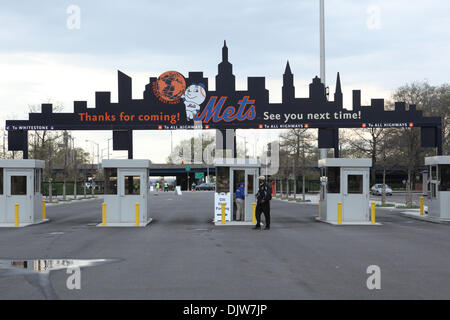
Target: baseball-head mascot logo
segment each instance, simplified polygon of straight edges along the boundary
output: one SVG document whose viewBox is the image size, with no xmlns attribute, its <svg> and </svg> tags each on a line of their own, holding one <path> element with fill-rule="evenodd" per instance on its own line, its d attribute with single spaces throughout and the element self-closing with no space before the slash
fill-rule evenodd
<svg viewBox="0 0 450 320">
<path fill-rule="evenodd" d="M 206 94 L 205 85 L 201 83 L 196 84 L 192 84 L 186 89 L 185 93 L 181 97 L 185 105 L 186 109 L 186 116 L 188 121 L 192 120 L 195 116 L 200 110 L 200 105 L 204 102 L 206 98 Z"/>
</svg>

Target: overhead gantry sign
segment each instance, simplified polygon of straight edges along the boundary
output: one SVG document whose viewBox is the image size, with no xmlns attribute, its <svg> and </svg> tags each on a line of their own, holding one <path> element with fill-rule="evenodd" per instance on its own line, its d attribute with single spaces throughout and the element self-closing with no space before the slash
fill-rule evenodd
<svg viewBox="0 0 450 320">
<path fill-rule="evenodd" d="M 385 110 L 384 99 L 372 99 L 370 106 L 361 106 L 361 91 L 353 90 L 353 104 L 351 109 L 344 108 L 340 77 L 338 72 L 333 102 L 328 100 L 326 89 L 319 78 L 315 77 L 309 87 L 309 98 L 296 98 L 293 75 L 288 61 L 283 76 L 282 103 L 269 103 L 269 92 L 265 87 L 265 77 L 247 77 L 247 90 L 236 90 L 232 66 L 228 59 L 228 49 L 225 42 L 222 51 L 222 61 L 218 66 L 215 91 L 208 90 L 208 79 L 204 77 L 202 72 L 189 72 L 187 78 L 175 71 L 167 71 L 157 78 L 152 76 L 145 88 L 142 99 L 132 99 L 132 78 L 118 70 L 118 102 L 111 102 L 111 92 L 95 92 L 95 107 L 88 107 L 87 101 L 74 101 L 74 111 L 69 113 L 53 113 L 52 104 L 42 104 L 41 113 L 29 113 L 29 120 L 6 120 L 6 128 L 9 132 L 9 150 L 23 150 L 25 159 L 27 155 L 27 130 L 113 130 L 114 150 L 128 150 L 130 159 L 132 155 L 132 130 L 220 129 L 251 129 L 319 128 L 319 148 L 333 148 L 337 151 L 339 128 L 377 128 L 400 127 L 422 127 L 422 147 L 437 147 L 438 154 L 442 154 L 442 129 L 440 117 L 424 117 L 421 111 L 416 109 L 415 105 L 406 106 L 405 102 L 395 102 L 395 110 Z"/>
</svg>

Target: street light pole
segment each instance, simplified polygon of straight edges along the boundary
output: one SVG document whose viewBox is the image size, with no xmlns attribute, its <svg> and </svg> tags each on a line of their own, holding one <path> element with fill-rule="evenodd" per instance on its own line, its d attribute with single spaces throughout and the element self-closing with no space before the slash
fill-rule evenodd
<svg viewBox="0 0 450 320">
<path fill-rule="evenodd" d="M 245 136 L 241 136 L 236 134 L 237 137 L 240 137 L 244 139 L 244 160 L 247 156 L 246 151 L 247 153 L 247 146 L 246 148 L 247 143 L 246 138 Z"/>
<path fill-rule="evenodd" d="M 99 149 L 99 144 L 91 140 L 85 140 L 86 142 L 90 142 L 96 145 L 97 147 L 97 162 L 99 165 L 99 156 L 100 158 Z M 94 156 L 95 158 L 95 155 Z"/>
<path fill-rule="evenodd" d="M 260 138 L 255 136 L 254 152 L 254 156 L 255 160 L 257 157 L 256 153 L 257 155 L 256 149 L 257 151 L 257 144 L 259 140 L 259 139 Z"/>
<path fill-rule="evenodd" d="M 326 89 L 325 65 L 325 27 L 324 6 L 324 0 L 320 0 L 320 75 L 321 81 L 323 84 Z M 320 149 L 319 153 L 319 158 L 324 160 L 327 156 L 327 149 Z"/>
<path fill-rule="evenodd" d="M 110 159 L 110 155 L 109 148 L 110 144 L 109 143 L 111 139 L 112 141 L 112 138 L 111 138 L 107 140 L 108 146 L 108 152 L 107 159 L 109 160 Z"/>
</svg>

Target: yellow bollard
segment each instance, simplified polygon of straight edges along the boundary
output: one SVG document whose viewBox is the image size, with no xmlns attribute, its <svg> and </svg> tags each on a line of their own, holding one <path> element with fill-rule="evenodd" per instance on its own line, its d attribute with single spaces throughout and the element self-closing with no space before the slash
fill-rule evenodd
<svg viewBox="0 0 450 320">
<path fill-rule="evenodd" d="M 256 205 L 257 205 L 254 201 L 252 204 L 252 224 L 255 225 L 256 225 L 257 221 L 256 220 Z"/>
<path fill-rule="evenodd" d="M 106 204 L 104 201 L 102 204 L 102 225 L 105 226 L 106 226 Z"/>
<path fill-rule="evenodd" d="M 16 203 L 15 206 L 15 226 L 18 227 L 19 225 L 19 204 Z"/>
<path fill-rule="evenodd" d="M 318 217 L 320 220 L 321 214 L 321 201 L 319 198 L 319 204 L 318 202 L 319 208 L 319 212 Z"/>
<path fill-rule="evenodd" d="M 342 224 L 342 202 L 338 202 L 338 223 L 339 225 Z"/>
<path fill-rule="evenodd" d="M 42 215 L 44 221 L 46 218 L 46 202 L 44 199 L 42 202 Z"/>
<path fill-rule="evenodd" d="M 374 224 L 375 224 L 375 202 L 371 202 L 371 223 Z"/>
<path fill-rule="evenodd" d="M 424 197 L 420 197 L 420 215 L 423 216 L 424 214 Z"/>
<path fill-rule="evenodd" d="M 139 215 L 140 209 L 139 211 L 140 206 L 139 203 L 136 203 L 135 206 L 135 222 L 136 226 L 139 226 Z"/>
<path fill-rule="evenodd" d="M 221 215 L 222 219 L 222 224 L 224 225 L 226 220 L 225 217 L 225 203 L 221 203 L 221 211 L 222 217 Z"/>
</svg>

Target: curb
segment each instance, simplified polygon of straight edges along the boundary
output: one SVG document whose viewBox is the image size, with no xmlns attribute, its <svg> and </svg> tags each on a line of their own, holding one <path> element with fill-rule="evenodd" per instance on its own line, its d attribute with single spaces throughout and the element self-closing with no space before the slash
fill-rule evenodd
<svg viewBox="0 0 450 320">
<path fill-rule="evenodd" d="M 100 197 L 96 198 L 85 199 L 77 200 L 73 200 L 73 199 L 70 201 L 59 201 L 56 203 L 46 203 L 46 207 L 50 207 L 63 205 L 67 205 L 77 203 L 79 203 L 91 201 L 102 199 L 102 197 Z"/>
<path fill-rule="evenodd" d="M 303 201 L 299 202 L 295 200 L 291 200 L 276 198 L 272 198 L 272 200 L 276 200 L 286 202 L 292 203 L 305 204 L 318 204 L 318 202 L 314 202 L 310 200 Z"/>
<path fill-rule="evenodd" d="M 408 213 L 403 211 L 404 212 L 399 212 L 400 215 L 406 217 L 421 221 L 422 221 L 439 224 L 450 225 L 450 220 L 440 220 L 436 219 L 426 216 L 419 216 Z"/>
</svg>

